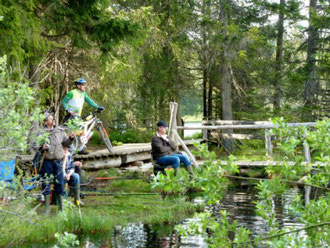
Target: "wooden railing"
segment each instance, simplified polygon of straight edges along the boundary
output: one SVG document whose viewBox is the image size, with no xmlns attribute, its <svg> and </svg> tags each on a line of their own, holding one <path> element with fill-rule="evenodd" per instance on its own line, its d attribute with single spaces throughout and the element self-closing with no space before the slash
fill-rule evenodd
<svg viewBox="0 0 330 248">
<path fill-rule="evenodd" d="M 272 129 L 280 127 L 268 121 L 247 121 L 227 120 L 203 121 L 201 126 L 177 126 L 176 123 L 177 103 L 171 101 L 170 105 L 171 115 L 169 129 L 169 134 L 172 139 L 177 143 L 184 144 L 181 138 L 178 134 L 177 130 L 203 130 L 203 139 L 208 141 L 208 131 L 213 130 L 234 130 L 238 129 L 242 130 L 247 129 L 264 129 L 264 135 L 266 151 L 267 156 L 273 156 L 273 149 L 271 140 L 273 135 Z M 261 136 L 257 136 L 253 134 L 249 134 L 219 133 L 223 138 L 228 139 L 249 139 L 260 138 Z M 297 127 L 304 126 L 311 127 L 316 125 L 316 122 L 307 122 L 305 123 L 287 123 L 286 125 L 289 127 Z M 307 162 L 311 162 L 310 154 L 310 150 L 307 142 L 303 141 L 304 147 L 305 159 Z M 191 159 L 194 165 L 198 167 L 196 160 L 187 148 L 185 150 Z"/>
</svg>

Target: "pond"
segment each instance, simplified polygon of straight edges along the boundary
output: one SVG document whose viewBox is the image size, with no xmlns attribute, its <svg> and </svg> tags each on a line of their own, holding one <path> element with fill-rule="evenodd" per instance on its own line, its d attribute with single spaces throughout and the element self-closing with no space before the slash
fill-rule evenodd
<svg viewBox="0 0 330 248">
<path fill-rule="evenodd" d="M 142 223 L 132 223 L 125 227 L 118 226 L 110 233 L 95 234 L 87 236 L 80 237 L 80 241 L 81 247 L 104 247 L 125 248 L 170 247 L 178 247 L 183 248 L 194 247 L 198 248 L 207 247 L 207 245 L 201 236 L 192 236 L 185 238 L 180 237 L 176 234 L 175 225 L 157 224 L 159 225 L 146 225 Z M 222 201 L 220 205 L 210 206 L 208 210 L 213 211 L 215 216 L 219 216 L 220 210 L 226 210 L 230 221 L 236 220 L 239 226 L 243 226 L 252 230 L 252 236 L 265 233 L 267 224 L 261 217 L 257 216 L 254 201 L 257 201 L 256 190 L 252 187 L 248 185 L 241 185 L 230 189 Z M 302 194 L 306 196 L 306 201 L 310 197 L 315 197 L 309 189 L 305 190 L 296 188 L 291 188 L 282 195 L 273 197 L 273 206 L 275 211 L 276 219 L 280 227 L 287 227 L 294 226 L 298 228 L 303 226 L 297 223 L 296 217 L 290 214 L 289 209 L 290 205 L 297 194 Z M 192 219 L 187 219 L 180 223 L 176 223 L 184 225 Z M 198 201 L 198 199 L 193 200 Z"/>
</svg>

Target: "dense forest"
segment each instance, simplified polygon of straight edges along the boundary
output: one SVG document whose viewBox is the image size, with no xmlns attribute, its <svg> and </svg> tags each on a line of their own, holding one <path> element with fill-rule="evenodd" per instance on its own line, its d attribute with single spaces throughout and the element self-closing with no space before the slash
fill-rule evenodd
<svg viewBox="0 0 330 248">
<path fill-rule="evenodd" d="M 60 101 L 73 85 L 75 79 L 82 77 L 88 81 L 88 94 L 100 104 L 106 107 L 106 120 L 127 123 L 133 127 L 147 126 L 159 119 L 167 119 L 169 115 L 169 101 L 180 102 L 178 116 L 195 115 L 205 119 L 264 120 L 276 116 L 285 116 L 292 121 L 310 121 L 320 119 L 329 113 L 329 74 L 330 70 L 329 55 L 329 2 L 324 0 L 281 0 L 277 1 L 257 0 L 202 0 L 198 1 L 158 0 L 135 1 L 127 0 L 41 0 L 13 1 L 3 0 L 0 4 L 0 56 L 5 57 L 10 79 L 14 81 L 27 82 L 36 95 L 35 104 L 56 113 L 58 121 L 65 115 Z"/>
</svg>

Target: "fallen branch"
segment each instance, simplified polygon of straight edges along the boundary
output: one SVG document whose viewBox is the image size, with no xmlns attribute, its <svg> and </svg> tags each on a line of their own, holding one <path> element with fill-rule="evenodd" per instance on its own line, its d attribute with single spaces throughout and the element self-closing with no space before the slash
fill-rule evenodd
<svg viewBox="0 0 330 248">
<path fill-rule="evenodd" d="M 330 222 L 324 222 L 319 224 L 306 227 L 294 230 L 291 231 L 278 234 L 266 237 L 262 238 L 264 239 L 258 240 L 251 240 L 243 243 L 252 243 L 259 242 L 265 240 L 271 239 L 282 236 L 289 234 L 298 232 L 306 230 L 311 229 L 322 226 L 329 225 L 330 225 Z"/>
<path fill-rule="evenodd" d="M 325 190 L 330 191 L 330 188 L 323 187 L 309 184 L 304 183 L 296 181 L 282 180 L 281 181 L 283 182 L 292 184 L 296 184 L 304 186 L 308 186 L 316 188 Z M 238 176 L 224 175 L 224 177 L 229 178 L 235 179 L 250 180 L 255 181 L 259 181 L 272 180 L 270 179 L 262 178 L 258 178 L 246 177 Z"/>
<path fill-rule="evenodd" d="M 83 192 L 85 196 L 112 196 L 121 195 L 125 196 L 136 195 L 161 195 L 158 193 L 85 193 Z"/>
</svg>

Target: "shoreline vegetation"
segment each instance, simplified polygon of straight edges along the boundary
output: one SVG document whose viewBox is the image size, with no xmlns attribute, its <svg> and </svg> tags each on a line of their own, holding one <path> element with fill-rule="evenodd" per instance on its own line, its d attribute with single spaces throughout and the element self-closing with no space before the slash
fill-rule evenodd
<svg viewBox="0 0 330 248">
<path fill-rule="evenodd" d="M 196 212 L 196 206 L 182 197 L 171 198 L 165 197 L 159 194 L 129 195 L 119 195 L 122 193 L 156 193 L 151 189 L 151 185 L 143 179 L 135 180 L 122 180 L 110 181 L 108 185 L 98 188 L 104 192 L 118 193 L 116 195 L 108 196 L 89 196 L 82 199 L 85 205 L 80 208 L 81 212 L 81 217 L 80 219 L 79 208 L 74 206 L 70 203 L 66 205 L 64 213 L 57 213 L 57 206 L 51 206 L 51 215 L 48 217 L 43 215 L 44 206 L 38 203 L 29 195 L 23 199 L 3 203 L 0 207 L 0 216 L 3 221 L 0 236 L 0 247 L 23 247 L 42 242 L 50 242 L 55 239 L 55 234 L 67 232 L 82 235 L 90 233 L 105 232 L 109 232 L 113 231 L 115 226 L 119 225 L 123 227 L 129 223 L 141 222 L 147 224 L 170 223 L 175 223 L 186 218 Z M 109 174 L 109 171 L 99 171 L 96 175 Z M 7 215 L 6 213 L 15 208 L 15 215 Z M 69 202 L 73 201 L 70 196 Z"/>
</svg>

